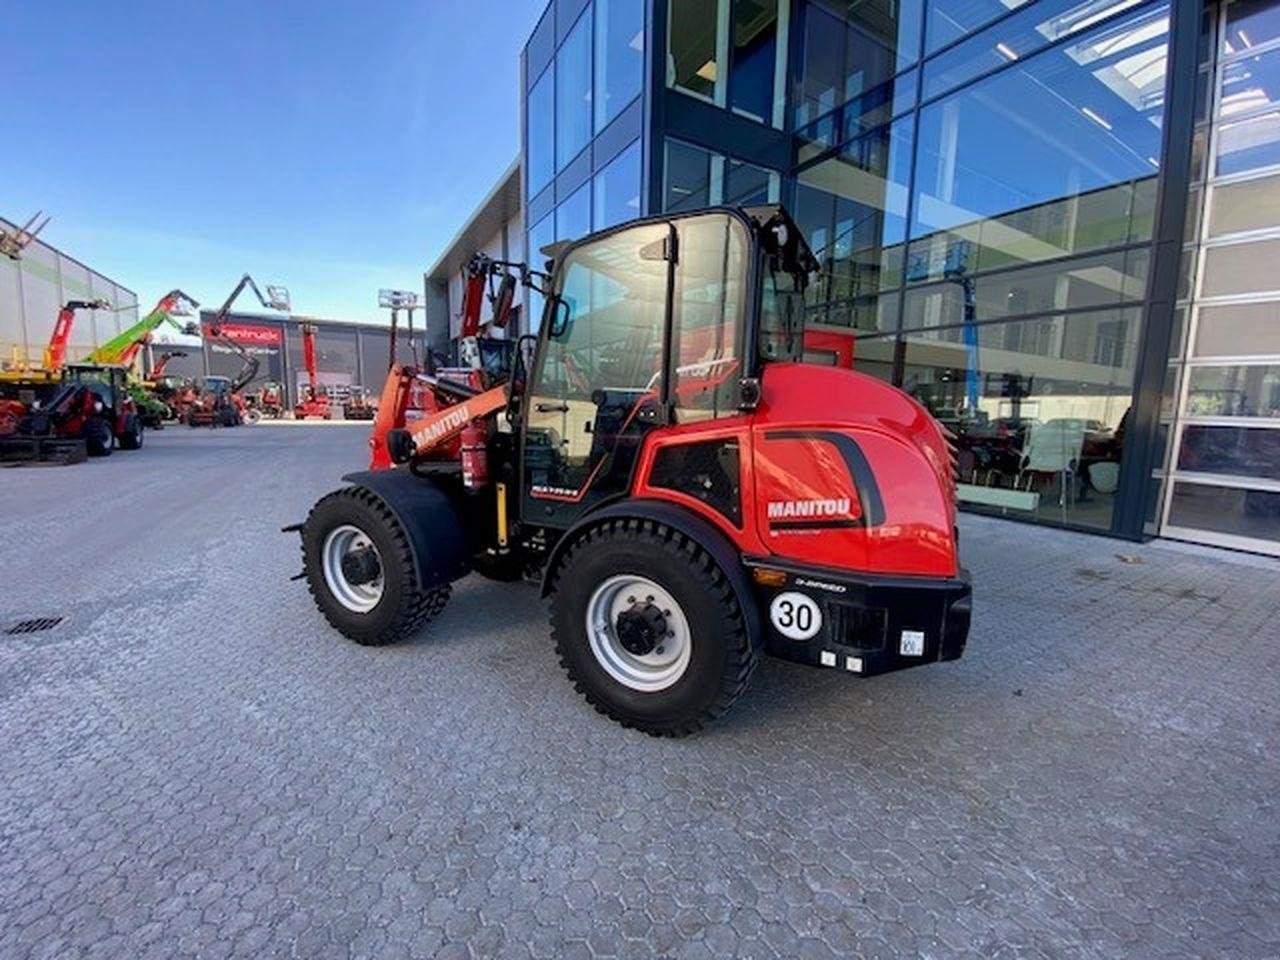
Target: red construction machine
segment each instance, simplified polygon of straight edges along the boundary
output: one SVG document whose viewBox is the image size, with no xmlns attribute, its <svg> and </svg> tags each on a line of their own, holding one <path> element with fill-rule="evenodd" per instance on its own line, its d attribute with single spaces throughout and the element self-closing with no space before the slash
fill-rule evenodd
<svg viewBox="0 0 1280 960">
<path fill-rule="evenodd" d="M 299 403 L 295 405 L 294 414 L 297 419 L 315 418 L 328 419 L 330 415 L 330 397 L 320 388 L 315 340 L 317 331 L 315 324 L 308 322 L 300 324 L 304 367 L 308 376 L 308 383 L 303 390 Z"/>
<path fill-rule="evenodd" d="M 277 285 L 268 285 L 266 297 L 248 273 L 242 277 L 212 319 L 205 324 L 205 336 L 241 357 L 243 365 L 235 377 L 209 376 L 203 378 L 186 414 L 188 426 L 239 426 L 244 422 L 247 405 L 241 392 L 256 378 L 261 362 L 223 329 L 234 303 L 246 288 L 251 290 L 264 308 L 285 312 L 291 310 L 288 289 Z"/>
<path fill-rule="evenodd" d="M 359 644 L 381 644 L 412 636 L 445 607 L 452 583 L 472 570 L 499 579 L 537 576 L 551 605 L 553 641 L 570 679 L 591 704 L 620 723 L 658 735 L 685 735 L 724 712 L 743 692 L 762 653 L 864 677 L 961 656 L 969 630 L 971 587 L 958 555 L 952 451 L 944 430 L 916 401 L 884 382 L 838 366 L 804 365 L 804 290 L 818 264 L 781 207 L 715 208 L 636 221 L 558 248 L 550 277 L 521 265 L 503 266 L 501 291 L 523 281 L 546 297 L 539 337 L 521 338 L 507 382 L 483 389 L 397 364 L 387 382 L 374 431 L 373 469 L 344 477 L 348 485 L 322 498 L 300 525 L 304 576 L 320 610 L 332 626 Z M 405 414 L 414 385 L 425 389 L 437 407 L 413 422 Z"/>
</svg>

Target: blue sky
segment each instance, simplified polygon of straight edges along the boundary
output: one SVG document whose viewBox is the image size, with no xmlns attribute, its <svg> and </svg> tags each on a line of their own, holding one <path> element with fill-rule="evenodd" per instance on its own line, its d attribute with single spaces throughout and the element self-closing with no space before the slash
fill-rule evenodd
<svg viewBox="0 0 1280 960">
<path fill-rule="evenodd" d="M 378 287 L 421 288 L 421 276 L 514 157 L 518 148 L 518 56 L 544 5 L 543 0 L 371 0 L 361 3 L 320 0 L 219 0 L 215 3 L 101 2 L 6 3 L 0 49 L 5 85 L 5 150 L 0 153 L 0 215 L 22 222 L 38 208 L 54 216 L 42 239 L 138 292 L 145 308 L 172 287 L 182 287 L 208 307 L 220 304 L 242 273 L 290 287 L 295 312 L 351 319 L 385 319 L 375 306 Z"/>
</svg>

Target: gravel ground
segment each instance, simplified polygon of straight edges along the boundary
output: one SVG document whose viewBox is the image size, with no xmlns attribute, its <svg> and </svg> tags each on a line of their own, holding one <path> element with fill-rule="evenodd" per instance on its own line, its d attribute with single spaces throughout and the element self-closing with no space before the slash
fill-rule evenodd
<svg viewBox="0 0 1280 960">
<path fill-rule="evenodd" d="M 577 698 L 556 663 L 536 588 L 464 580 L 445 614 L 416 641 L 387 649 L 359 649 L 328 630 L 299 582 L 297 537 L 277 532 L 364 459 L 366 427 L 168 431 L 149 435 L 147 449 L 76 467 L 0 471 L 5 530 L 0 627 L 33 615 L 66 617 L 50 631 L 0 638 L 0 957 L 783 956 L 1276 956 L 1280 951 L 1280 564 L 1167 544 L 1140 546 L 969 517 L 961 524 L 976 588 L 974 628 L 965 660 L 865 681 L 768 660 L 726 720 L 695 739 L 662 742 L 612 725 Z"/>
</svg>

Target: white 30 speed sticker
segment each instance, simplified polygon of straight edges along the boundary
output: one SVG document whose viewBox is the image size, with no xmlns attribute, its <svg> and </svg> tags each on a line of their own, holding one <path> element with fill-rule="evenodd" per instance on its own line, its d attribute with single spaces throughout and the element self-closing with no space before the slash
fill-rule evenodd
<svg viewBox="0 0 1280 960">
<path fill-rule="evenodd" d="M 808 640 L 817 634 L 822 626 L 822 616 L 820 608 L 812 598 L 799 592 L 789 591 L 776 596 L 770 606 L 770 616 L 773 626 L 785 637 L 795 640 Z"/>
</svg>

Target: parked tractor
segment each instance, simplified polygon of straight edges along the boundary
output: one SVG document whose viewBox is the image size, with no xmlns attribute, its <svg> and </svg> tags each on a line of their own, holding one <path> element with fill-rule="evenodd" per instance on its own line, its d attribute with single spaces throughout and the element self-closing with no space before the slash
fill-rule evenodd
<svg viewBox="0 0 1280 960">
<path fill-rule="evenodd" d="M 116 446 L 123 450 L 136 450 L 142 448 L 145 430 L 129 388 L 127 368 L 94 364 L 65 365 L 61 387 L 46 401 L 37 403 L 23 415 L 9 419 L 10 430 L 0 437 L 0 458 L 9 461 L 51 461 L 74 462 L 83 459 L 83 454 L 95 457 L 109 456 Z"/>
<path fill-rule="evenodd" d="M 918 403 L 888 384 L 840 366 L 804 365 L 804 290 L 817 264 L 789 216 L 778 206 L 714 209 L 633 222 L 557 248 L 550 276 L 517 264 L 497 268 L 546 296 L 539 337 L 522 338 L 506 382 L 482 390 L 398 364 L 388 377 L 371 440 L 373 469 L 345 476 L 348 485 L 322 498 L 299 525 L 304 575 L 320 611 L 334 628 L 359 644 L 384 644 L 413 636 L 445 608 L 452 583 L 473 570 L 497 579 L 535 578 L 550 601 L 552 641 L 571 682 L 596 709 L 623 724 L 657 735 L 684 736 L 722 714 L 743 693 L 763 653 L 863 678 L 961 656 L 969 628 L 971 587 L 958 555 L 952 453 L 945 432 Z M 426 390 L 434 406 L 407 420 L 408 398 L 413 390 Z"/>
</svg>

